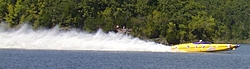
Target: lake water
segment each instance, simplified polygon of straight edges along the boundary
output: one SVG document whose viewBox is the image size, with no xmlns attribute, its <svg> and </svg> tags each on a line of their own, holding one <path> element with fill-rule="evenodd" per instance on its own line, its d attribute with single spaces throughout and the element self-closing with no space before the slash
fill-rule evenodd
<svg viewBox="0 0 250 69">
<path fill-rule="evenodd" d="M 153 52 L 119 51 L 91 51 L 71 50 L 35 50 L 13 49 L 0 49 L 0 69 L 250 69 L 250 55 L 249 53 L 250 45 L 242 45 L 242 46 L 234 51 L 217 52 L 209 53 L 188 53 L 166 52 Z"/>
</svg>

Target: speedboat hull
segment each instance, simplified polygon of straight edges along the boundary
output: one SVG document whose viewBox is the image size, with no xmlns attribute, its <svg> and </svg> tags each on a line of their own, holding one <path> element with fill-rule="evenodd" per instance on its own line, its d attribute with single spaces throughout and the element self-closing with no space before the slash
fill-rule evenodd
<svg viewBox="0 0 250 69">
<path fill-rule="evenodd" d="M 232 44 L 199 44 L 188 43 L 184 44 L 181 44 L 172 46 L 172 50 L 180 52 L 209 52 L 224 51 L 229 51 L 234 50 L 239 47 L 240 47 L 240 45 Z"/>
</svg>

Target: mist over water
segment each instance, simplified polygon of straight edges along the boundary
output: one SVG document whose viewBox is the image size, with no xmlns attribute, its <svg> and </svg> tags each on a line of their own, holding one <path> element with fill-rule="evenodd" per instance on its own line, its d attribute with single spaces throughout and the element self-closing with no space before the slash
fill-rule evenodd
<svg viewBox="0 0 250 69">
<path fill-rule="evenodd" d="M 95 33 L 90 33 L 82 31 L 79 31 L 75 29 L 71 29 L 68 31 L 63 31 L 57 26 L 52 29 L 44 29 L 34 30 L 27 24 L 22 25 L 19 29 L 9 29 L 5 28 L 8 27 L 3 23 L 1 23 L 0 28 L 0 48 L 8 48 L 29 49 L 34 49 L 63 50 L 86 50 L 107 51 L 142 51 L 163 52 L 171 52 L 171 50 L 169 46 L 167 46 L 153 42 L 141 40 L 135 37 L 134 37 L 127 35 L 112 32 L 106 33 L 105 33 L 101 30 L 99 30 Z"/>
</svg>

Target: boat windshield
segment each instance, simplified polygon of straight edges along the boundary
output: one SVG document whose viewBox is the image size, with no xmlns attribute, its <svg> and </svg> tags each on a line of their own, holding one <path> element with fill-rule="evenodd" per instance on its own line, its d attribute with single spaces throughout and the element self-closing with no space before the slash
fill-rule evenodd
<svg viewBox="0 0 250 69">
<path fill-rule="evenodd" d="M 210 44 L 212 43 L 207 41 L 204 41 L 200 42 L 193 42 L 193 44 Z"/>
</svg>

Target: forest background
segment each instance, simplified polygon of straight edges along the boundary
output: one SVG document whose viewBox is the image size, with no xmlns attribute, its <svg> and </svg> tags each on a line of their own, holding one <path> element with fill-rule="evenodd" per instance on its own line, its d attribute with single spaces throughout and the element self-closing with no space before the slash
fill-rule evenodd
<svg viewBox="0 0 250 69">
<path fill-rule="evenodd" d="M 200 39 L 217 43 L 250 43 L 250 26 L 250 0 L 0 0 L 0 21 L 8 23 L 8 28 L 14 28 L 28 22 L 34 29 L 45 28 L 52 28 L 56 25 L 63 29 L 78 28 L 76 29 L 84 30 L 90 32 L 95 32 L 99 29 L 101 29 L 105 32 L 114 31 L 116 25 L 122 26 L 126 26 L 126 28 L 132 29 L 130 35 L 146 40 L 150 40 L 161 43 L 166 44 L 173 44 L 189 42 L 197 41 Z"/>
</svg>

